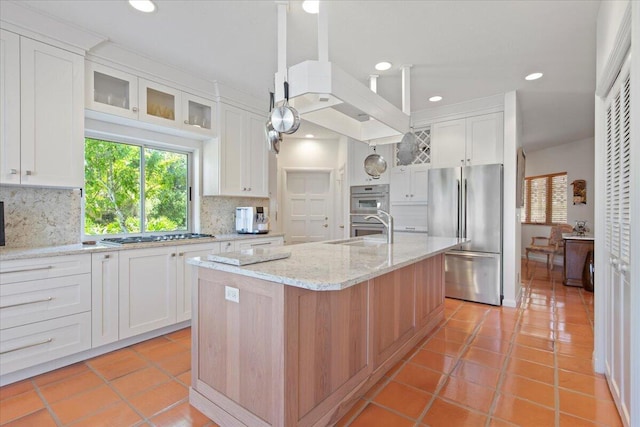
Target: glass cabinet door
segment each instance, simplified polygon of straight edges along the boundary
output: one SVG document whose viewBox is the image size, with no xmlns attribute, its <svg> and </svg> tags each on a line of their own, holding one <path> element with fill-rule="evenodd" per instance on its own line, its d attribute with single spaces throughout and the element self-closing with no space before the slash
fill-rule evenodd
<svg viewBox="0 0 640 427">
<path fill-rule="evenodd" d="M 183 93 L 183 128 L 192 132 L 195 132 L 203 134 L 213 134 L 216 108 L 213 101 L 198 97 L 187 93 Z"/>
<path fill-rule="evenodd" d="M 126 117 L 137 118 L 138 112 L 137 77 L 99 64 L 87 62 L 86 71 L 87 78 L 86 107 L 90 109 Z"/>
<path fill-rule="evenodd" d="M 139 89 L 140 105 L 140 111 L 139 118 L 145 121 L 163 125 L 180 123 L 181 116 L 181 112 L 178 107 L 181 102 L 180 91 L 160 84 L 142 79 L 139 79 L 140 85 Z"/>
</svg>

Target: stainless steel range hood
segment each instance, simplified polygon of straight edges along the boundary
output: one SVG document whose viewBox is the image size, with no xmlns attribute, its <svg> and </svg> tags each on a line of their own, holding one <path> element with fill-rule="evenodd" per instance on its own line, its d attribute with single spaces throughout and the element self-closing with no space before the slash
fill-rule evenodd
<svg viewBox="0 0 640 427">
<path fill-rule="evenodd" d="M 356 79 L 345 72 L 336 65 L 328 61 L 328 47 L 327 24 L 325 9 L 321 1 L 318 17 L 318 46 L 319 60 L 308 60 L 287 68 L 286 61 L 286 2 L 278 2 L 278 71 L 275 75 L 276 101 L 280 101 L 284 99 L 283 84 L 286 78 L 289 84 L 290 105 L 297 109 L 303 119 L 356 140 L 374 142 L 380 144 L 398 142 L 401 137 L 410 130 L 410 116 L 399 109 Z"/>
</svg>

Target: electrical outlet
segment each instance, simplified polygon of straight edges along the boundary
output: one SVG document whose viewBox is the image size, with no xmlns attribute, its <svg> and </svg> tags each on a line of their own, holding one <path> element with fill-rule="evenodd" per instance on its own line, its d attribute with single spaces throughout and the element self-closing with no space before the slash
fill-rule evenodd
<svg viewBox="0 0 640 427">
<path fill-rule="evenodd" d="M 226 286 L 225 287 L 225 299 L 236 303 L 239 303 L 239 289 L 234 287 Z"/>
</svg>

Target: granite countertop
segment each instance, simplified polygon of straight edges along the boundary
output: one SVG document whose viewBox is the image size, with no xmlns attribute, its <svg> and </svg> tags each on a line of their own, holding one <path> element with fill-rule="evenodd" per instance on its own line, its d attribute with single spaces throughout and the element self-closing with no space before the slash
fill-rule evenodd
<svg viewBox="0 0 640 427">
<path fill-rule="evenodd" d="M 341 290 L 361 282 L 408 265 L 446 251 L 468 240 L 464 239 L 441 237 L 432 237 L 422 234 L 404 234 L 396 234 L 396 241 L 390 245 L 380 238 L 369 238 L 310 243 L 268 248 L 267 252 L 291 252 L 290 257 L 284 259 L 243 266 L 237 266 L 210 261 L 199 257 L 188 259 L 188 263 L 201 267 L 224 271 L 257 278 L 277 283 L 318 291 Z"/>
<path fill-rule="evenodd" d="M 588 234 L 584 235 L 579 235 L 572 233 L 563 233 L 562 237 L 564 238 L 562 239 L 579 240 L 593 240 L 595 239 L 593 235 Z"/>
<path fill-rule="evenodd" d="M 242 240 L 257 238 L 271 238 L 284 236 L 284 233 L 272 232 L 265 234 L 229 234 L 217 235 L 211 238 L 202 238 L 186 240 L 177 240 L 154 242 L 147 242 L 122 245 L 103 244 L 98 241 L 93 245 L 85 245 L 81 243 L 68 245 L 28 248 L 0 248 L 0 261 L 16 260 L 21 259 L 46 257 L 51 256 L 74 255 L 81 254 L 146 248 L 195 244 L 200 244 L 229 241 Z"/>
</svg>

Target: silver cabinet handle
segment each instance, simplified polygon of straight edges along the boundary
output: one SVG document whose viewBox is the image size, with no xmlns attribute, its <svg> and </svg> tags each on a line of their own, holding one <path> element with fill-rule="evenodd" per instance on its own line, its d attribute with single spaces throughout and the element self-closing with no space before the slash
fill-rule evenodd
<svg viewBox="0 0 640 427">
<path fill-rule="evenodd" d="M 138 112 L 138 108 L 136 107 L 132 107 L 132 111 L 134 112 Z"/>
<path fill-rule="evenodd" d="M 179 253 L 178 255 L 179 257 L 183 257 L 184 255 L 183 251 L 182 253 Z"/>
<path fill-rule="evenodd" d="M 10 169 L 10 174 L 15 175 L 18 173 L 16 169 Z"/>
<path fill-rule="evenodd" d="M 247 191 L 251 191 L 251 187 L 249 187 L 248 186 Z"/>
<path fill-rule="evenodd" d="M 628 265 L 628 264 L 621 262 L 618 266 L 618 270 L 621 272 L 627 272 L 629 268 Z"/>
<path fill-rule="evenodd" d="M 188 120 L 184 120 L 184 124 L 189 125 L 191 125 L 191 122 L 190 124 Z"/>
<path fill-rule="evenodd" d="M 0 309 L 5 309 L 10 308 L 27 305 L 39 303 L 44 302 L 48 302 L 54 299 L 54 297 L 49 297 L 47 298 L 19 303 L 12 304 L 1 306 L 0 305 Z"/>
<path fill-rule="evenodd" d="M 254 243 L 250 244 L 251 247 L 255 246 L 270 245 L 273 243 L 271 242 L 265 242 L 261 243 Z"/>
<path fill-rule="evenodd" d="M 53 341 L 53 337 L 48 339 L 40 342 L 24 345 L 13 349 L 7 350 L 0 352 L 0 355 L 2 355 L 13 352 L 41 345 L 49 343 Z"/>
<path fill-rule="evenodd" d="M 406 230 L 415 230 L 415 227 L 405 227 Z"/>
<path fill-rule="evenodd" d="M 14 270 L 8 270 L 2 271 L 2 274 L 13 273 L 26 272 L 44 270 L 52 269 L 54 267 L 50 265 L 48 266 L 37 267 L 31 268 L 26 268 Z"/>
<path fill-rule="evenodd" d="M 25 175 L 30 176 L 33 174 L 31 170 L 26 170 Z"/>
<path fill-rule="evenodd" d="M 108 255 L 104 255 L 103 259 L 109 259 L 110 257 L 110 255 L 106 254 Z"/>
<path fill-rule="evenodd" d="M 171 256 L 172 257 L 176 257 L 176 253 L 172 253 Z"/>
</svg>

